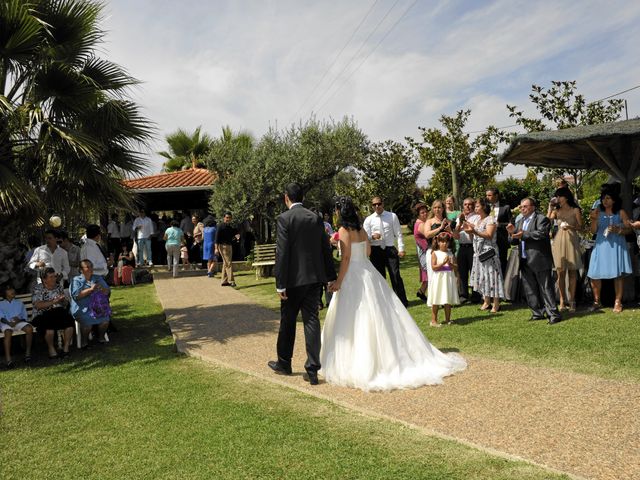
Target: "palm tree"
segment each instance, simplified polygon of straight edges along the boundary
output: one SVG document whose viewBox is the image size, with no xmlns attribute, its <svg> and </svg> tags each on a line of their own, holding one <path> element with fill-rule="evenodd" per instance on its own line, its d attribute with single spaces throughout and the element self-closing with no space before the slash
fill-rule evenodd
<svg viewBox="0 0 640 480">
<path fill-rule="evenodd" d="M 205 157 L 210 151 L 212 139 L 207 133 L 202 134 L 200 125 L 192 134 L 188 134 L 185 130 L 179 129 L 175 132 L 168 135 L 165 138 L 169 147 L 169 152 L 165 151 L 157 152 L 162 156 L 168 159 L 163 165 L 163 171 L 168 172 L 183 170 L 192 167 L 205 167 Z"/>
<path fill-rule="evenodd" d="M 127 98 L 128 89 L 138 83 L 119 66 L 96 56 L 96 49 L 104 35 L 100 27 L 102 4 L 91 0 L 3 0 L 0 4 L 0 219 L 17 219 L 24 224 L 33 225 L 50 211 L 64 212 L 129 205 L 131 197 L 120 181 L 126 175 L 142 173 L 147 170 L 147 160 L 140 154 L 153 132 L 153 126 L 140 114 L 138 106 Z"/>
</svg>

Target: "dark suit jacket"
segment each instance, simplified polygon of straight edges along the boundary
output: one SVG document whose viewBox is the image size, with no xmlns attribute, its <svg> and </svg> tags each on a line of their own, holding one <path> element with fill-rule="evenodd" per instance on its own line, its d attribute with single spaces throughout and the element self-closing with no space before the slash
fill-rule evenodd
<svg viewBox="0 0 640 480">
<path fill-rule="evenodd" d="M 549 233 L 550 229 L 550 222 L 548 218 L 538 212 L 534 212 L 533 217 L 530 222 L 520 241 L 514 240 L 512 243 L 516 244 L 521 257 L 521 244 L 523 242 L 527 259 L 527 265 L 534 271 L 549 270 L 553 268 L 553 263 Z M 521 230 L 524 222 L 524 218 L 519 220 L 515 226 L 517 232 Z"/>
<path fill-rule="evenodd" d="M 325 283 L 336 279 L 336 275 L 328 236 L 325 231 L 323 221 L 319 216 L 300 205 L 296 205 L 279 216 L 277 222 L 277 238 L 275 272 L 277 289 L 284 289 L 319 283 Z"/>
<path fill-rule="evenodd" d="M 499 246 L 500 249 L 503 246 L 508 246 L 509 243 L 508 238 L 508 234 L 506 230 L 506 226 L 510 223 L 512 219 L 510 206 L 501 204 L 498 208 L 498 214 L 496 218 L 497 225 L 496 236 L 496 242 Z"/>
</svg>

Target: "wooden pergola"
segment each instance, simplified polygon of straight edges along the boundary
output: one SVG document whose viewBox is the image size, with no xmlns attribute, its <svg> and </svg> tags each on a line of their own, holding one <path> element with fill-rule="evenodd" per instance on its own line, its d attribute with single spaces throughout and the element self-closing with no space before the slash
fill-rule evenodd
<svg viewBox="0 0 640 480">
<path fill-rule="evenodd" d="M 621 183 L 621 193 L 624 209 L 630 214 L 632 207 L 632 181 L 640 175 L 640 119 L 576 127 L 552 131 L 543 131 L 524 134 L 515 137 L 500 158 L 502 162 L 551 168 L 584 169 L 598 169 L 608 173 Z"/>
</svg>

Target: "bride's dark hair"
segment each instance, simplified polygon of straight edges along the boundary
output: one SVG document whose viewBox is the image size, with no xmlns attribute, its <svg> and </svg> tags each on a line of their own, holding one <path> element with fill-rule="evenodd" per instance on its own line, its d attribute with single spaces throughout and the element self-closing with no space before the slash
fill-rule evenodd
<svg viewBox="0 0 640 480">
<path fill-rule="evenodd" d="M 347 196 L 341 196 L 336 198 L 335 203 L 335 207 L 338 211 L 340 216 L 339 221 L 340 225 L 345 228 L 360 231 L 362 227 L 362 224 L 359 216 L 351 198 Z"/>
</svg>

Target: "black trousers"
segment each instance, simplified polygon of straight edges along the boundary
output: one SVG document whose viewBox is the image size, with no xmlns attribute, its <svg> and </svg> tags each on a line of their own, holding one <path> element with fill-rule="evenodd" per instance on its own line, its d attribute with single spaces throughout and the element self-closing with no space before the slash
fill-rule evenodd
<svg viewBox="0 0 640 480">
<path fill-rule="evenodd" d="M 388 247 L 384 248 L 377 246 L 372 246 L 371 249 L 370 260 L 376 269 L 379 271 L 382 276 L 386 278 L 386 270 L 388 270 L 393 290 L 404 305 L 408 307 L 408 302 L 403 281 L 400 274 L 400 268 L 398 252 L 395 247 Z"/>
<path fill-rule="evenodd" d="M 497 235 L 496 242 L 498 249 L 498 253 L 501 267 L 501 271 L 504 279 L 506 271 L 508 260 L 508 254 L 510 246 L 507 235 L 506 230 L 502 232 L 499 230 Z M 506 227 L 498 227 L 499 229 Z"/>
<path fill-rule="evenodd" d="M 460 289 L 459 294 L 462 299 L 470 299 L 469 288 L 469 279 L 473 263 L 473 255 L 474 253 L 472 244 L 460 244 L 457 256 L 458 270 L 460 281 Z"/>
<path fill-rule="evenodd" d="M 550 269 L 535 271 L 529 266 L 526 259 L 520 258 L 520 267 L 522 282 L 527 304 L 531 311 L 534 318 L 543 318 L 545 313 L 550 320 L 560 319 L 560 314 L 557 308 L 555 296 L 555 287 Z"/>
<path fill-rule="evenodd" d="M 319 308 L 318 299 L 322 292 L 322 284 L 318 283 L 297 287 L 287 288 L 287 300 L 281 300 L 281 317 L 277 343 L 278 363 L 287 368 L 291 368 L 291 364 L 296 334 L 296 322 L 299 311 L 301 312 L 303 321 L 307 359 L 305 363 L 305 370 L 309 373 L 317 373 L 320 367 L 321 330 L 318 313 Z"/>
</svg>

